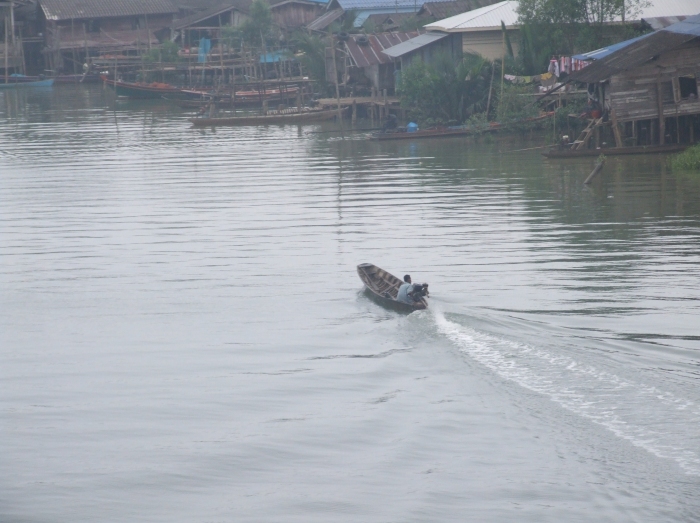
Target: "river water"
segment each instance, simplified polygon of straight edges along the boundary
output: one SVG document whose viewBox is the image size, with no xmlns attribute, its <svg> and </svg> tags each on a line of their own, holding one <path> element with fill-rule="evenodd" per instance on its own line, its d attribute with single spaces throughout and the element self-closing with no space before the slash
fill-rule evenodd
<svg viewBox="0 0 700 523">
<path fill-rule="evenodd" d="M 0 283 L 0 520 L 4 522 L 444 522 L 619 522 L 700 521 L 700 176 L 670 172 L 663 157 L 610 158 L 601 178 L 584 188 L 593 160 L 545 161 L 529 139 L 451 139 L 388 143 L 369 142 L 361 132 L 341 139 L 333 123 L 303 127 L 191 129 L 183 111 L 157 102 L 120 102 L 99 87 L 57 86 L 51 90 L 0 92 Z M 431 284 L 430 310 L 406 315 L 384 309 L 365 297 L 354 267 L 366 261 Z"/>
</svg>

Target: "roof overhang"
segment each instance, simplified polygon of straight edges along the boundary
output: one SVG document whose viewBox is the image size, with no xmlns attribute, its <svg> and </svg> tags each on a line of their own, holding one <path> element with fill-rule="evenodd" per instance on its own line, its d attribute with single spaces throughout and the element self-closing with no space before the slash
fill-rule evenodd
<svg viewBox="0 0 700 523">
<path fill-rule="evenodd" d="M 384 54 L 394 59 L 404 56 L 420 49 L 435 42 L 439 41 L 449 36 L 450 35 L 445 33 L 429 32 L 421 35 L 384 50 Z"/>
</svg>

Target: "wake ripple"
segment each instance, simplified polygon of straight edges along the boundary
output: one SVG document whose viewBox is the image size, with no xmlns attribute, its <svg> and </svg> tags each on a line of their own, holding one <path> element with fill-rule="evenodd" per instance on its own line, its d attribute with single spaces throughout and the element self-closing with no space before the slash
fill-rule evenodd
<svg viewBox="0 0 700 523">
<path fill-rule="evenodd" d="M 700 410 L 695 403 L 654 387 L 634 382 L 588 364 L 582 364 L 568 355 L 553 354 L 549 351 L 481 332 L 447 319 L 441 311 L 433 311 L 438 331 L 458 346 L 460 350 L 498 375 L 527 389 L 543 394 L 569 411 L 601 425 L 617 436 L 661 458 L 674 460 L 688 475 L 700 475 L 700 459 L 697 452 L 690 449 L 688 427 L 697 427 L 700 422 Z"/>
</svg>

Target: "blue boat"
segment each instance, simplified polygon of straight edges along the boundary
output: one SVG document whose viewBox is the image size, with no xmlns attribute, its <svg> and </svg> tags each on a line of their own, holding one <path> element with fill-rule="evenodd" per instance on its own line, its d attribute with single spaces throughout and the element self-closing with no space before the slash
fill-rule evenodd
<svg viewBox="0 0 700 523">
<path fill-rule="evenodd" d="M 37 77 L 33 77 L 17 74 L 12 74 L 6 78 L 0 75 L 0 89 L 6 88 L 27 87 L 51 87 L 54 82 L 54 78 L 44 78 L 43 76 Z"/>
</svg>

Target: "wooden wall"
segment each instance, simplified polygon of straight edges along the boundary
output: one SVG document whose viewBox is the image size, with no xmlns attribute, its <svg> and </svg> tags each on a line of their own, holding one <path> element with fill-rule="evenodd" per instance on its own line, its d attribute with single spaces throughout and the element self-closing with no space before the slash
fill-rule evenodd
<svg viewBox="0 0 700 523">
<path fill-rule="evenodd" d="M 277 6 L 271 7 L 272 17 L 275 24 L 284 29 L 295 29 L 305 26 L 317 18 L 321 13 L 325 5 L 320 4 L 316 5 L 312 5 L 305 3 L 290 2 Z"/>
<path fill-rule="evenodd" d="M 664 118 L 679 116 L 700 114 L 700 100 L 697 96 L 693 98 L 682 98 L 679 77 L 695 77 L 696 89 L 700 95 L 700 43 L 691 44 L 661 55 L 655 60 L 644 65 L 612 77 L 606 91 L 606 98 L 616 113 L 618 122 L 658 118 L 661 106 Z"/>
</svg>

